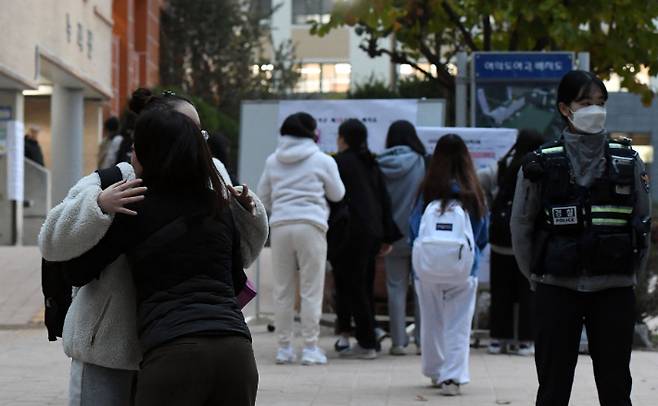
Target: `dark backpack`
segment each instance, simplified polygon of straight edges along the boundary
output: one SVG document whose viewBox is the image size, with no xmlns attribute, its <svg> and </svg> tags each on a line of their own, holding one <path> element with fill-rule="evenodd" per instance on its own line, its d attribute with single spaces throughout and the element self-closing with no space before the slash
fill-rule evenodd
<svg viewBox="0 0 658 406">
<path fill-rule="evenodd" d="M 62 337 L 64 322 L 66 314 L 71 304 L 72 298 L 72 285 L 66 276 L 66 261 L 62 262 L 56 262 L 48 261 L 42 258 L 42 291 L 44 296 L 45 308 L 44 322 L 47 328 L 49 341 L 56 341 L 58 337 Z M 102 190 L 123 179 L 123 176 L 119 168 L 115 166 L 113 167 L 96 171 L 100 177 Z"/>
</svg>

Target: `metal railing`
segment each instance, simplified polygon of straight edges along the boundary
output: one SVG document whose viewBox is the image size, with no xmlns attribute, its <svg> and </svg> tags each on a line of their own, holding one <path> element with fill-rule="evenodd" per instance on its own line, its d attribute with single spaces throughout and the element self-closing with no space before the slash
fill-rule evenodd
<svg viewBox="0 0 658 406">
<path fill-rule="evenodd" d="M 24 200 L 22 204 L 22 215 L 21 219 L 15 219 L 16 214 L 15 202 L 8 200 L 7 189 L 8 174 L 7 169 L 7 154 L 0 154 L 0 245 L 36 245 L 39 231 L 51 206 L 51 175 L 48 169 L 28 159 L 24 159 Z M 16 224 L 23 233 L 15 232 Z M 23 237 L 17 239 L 17 235 Z"/>
</svg>

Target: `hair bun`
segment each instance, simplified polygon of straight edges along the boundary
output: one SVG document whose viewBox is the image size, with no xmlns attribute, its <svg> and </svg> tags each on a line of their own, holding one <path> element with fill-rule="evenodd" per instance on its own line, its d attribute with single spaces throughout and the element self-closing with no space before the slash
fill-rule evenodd
<svg viewBox="0 0 658 406">
<path fill-rule="evenodd" d="M 154 96 L 150 89 L 143 88 L 139 88 L 133 92 L 129 104 L 129 109 L 135 113 L 140 114 L 146 106 L 150 103 Z"/>
</svg>

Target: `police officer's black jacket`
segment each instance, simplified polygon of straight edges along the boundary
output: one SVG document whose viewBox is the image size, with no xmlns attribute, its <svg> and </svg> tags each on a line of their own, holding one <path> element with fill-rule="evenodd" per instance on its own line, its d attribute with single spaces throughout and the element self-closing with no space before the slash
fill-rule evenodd
<svg viewBox="0 0 658 406">
<path fill-rule="evenodd" d="M 206 205 L 207 199 L 200 199 L 196 196 L 185 196 L 149 191 L 144 200 L 134 206 L 138 216 L 117 215 L 104 238 L 91 250 L 67 264 L 67 270 L 72 283 L 78 286 L 86 284 L 98 276 L 103 269 L 123 253 L 127 253 L 132 263 L 133 277 L 137 288 L 138 310 L 138 331 L 144 352 L 181 336 L 194 335 L 239 335 L 251 338 L 242 313 L 235 297 L 235 291 L 241 289 L 245 281 L 240 254 L 239 239 L 228 207 L 217 215 L 209 216 L 210 210 Z"/>
<path fill-rule="evenodd" d="M 647 179 L 643 163 L 629 145 L 610 141 L 606 133 L 586 135 L 564 131 L 561 141 L 543 147 L 528 158 L 517 181 L 511 221 L 514 252 L 521 271 L 532 281 L 565 287 L 581 291 L 595 291 L 615 287 L 632 286 L 636 281 L 635 273 L 646 268 L 650 211 Z"/>
</svg>

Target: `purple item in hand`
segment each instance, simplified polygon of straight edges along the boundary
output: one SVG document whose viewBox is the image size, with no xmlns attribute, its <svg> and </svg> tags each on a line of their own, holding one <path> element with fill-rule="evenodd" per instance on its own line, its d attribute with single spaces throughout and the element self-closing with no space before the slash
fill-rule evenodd
<svg viewBox="0 0 658 406">
<path fill-rule="evenodd" d="M 236 297 L 240 308 L 244 308 L 257 294 L 256 288 L 251 280 L 247 279 L 244 287 Z"/>
</svg>

